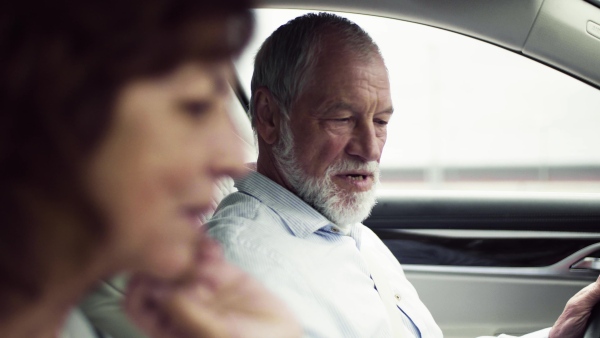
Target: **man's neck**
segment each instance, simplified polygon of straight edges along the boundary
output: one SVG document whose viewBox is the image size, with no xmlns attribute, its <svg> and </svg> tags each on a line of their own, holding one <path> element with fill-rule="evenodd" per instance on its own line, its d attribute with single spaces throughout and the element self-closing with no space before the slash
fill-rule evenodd
<svg viewBox="0 0 600 338">
<path fill-rule="evenodd" d="M 256 166 L 256 171 L 261 174 L 293 193 L 296 194 L 296 192 L 286 179 L 279 169 L 276 163 L 277 163 L 272 153 L 267 151 L 263 152 L 259 152 L 259 154 Z"/>
</svg>

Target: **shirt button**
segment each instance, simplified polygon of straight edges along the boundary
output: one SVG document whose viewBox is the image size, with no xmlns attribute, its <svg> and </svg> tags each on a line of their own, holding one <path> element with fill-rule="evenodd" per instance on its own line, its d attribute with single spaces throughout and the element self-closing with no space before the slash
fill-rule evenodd
<svg viewBox="0 0 600 338">
<path fill-rule="evenodd" d="M 400 294 L 396 293 L 395 296 L 396 301 L 400 301 L 401 299 L 401 298 Z"/>
<path fill-rule="evenodd" d="M 336 227 L 332 227 L 331 230 L 331 231 L 335 233 L 339 233 L 340 230 Z"/>
</svg>

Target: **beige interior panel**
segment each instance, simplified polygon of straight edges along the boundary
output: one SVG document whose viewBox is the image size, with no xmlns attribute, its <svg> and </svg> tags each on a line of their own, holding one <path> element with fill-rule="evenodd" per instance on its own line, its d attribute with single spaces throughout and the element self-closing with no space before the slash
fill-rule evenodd
<svg viewBox="0 0 600 338">
<path fill-rule="evenodd" d="M 301 2 L 294 0 L 268 0 L 260 2 L 259 6 L 264 7 L 343 11 L 361 13 L 393 18 L 425 24 L 453 31 L 485 40 L 516 51 L 520 51 L 527 37 L 540 8 L 543 0 L 421 0 L 417 1 L 411 0 L 305 0 Z"/>
<path fill-rule="evenodd" d="M 566 69 L 577 76 L 600 87 L 600 9 L 585 1 L 546 0 L 528 38 L 523 50 L 524 54 L 561 68 Z"/>
<path fill-rule="evenodd" d="M 432 273 L 411 271 L 410 266 L 405 265 L 406 274 L 417 290 L 422 300 L 427 306 L 442 329 L 446 338 L 470 338 L 488 335 L 494 336 L 503 333 L 518 336 L 551 326 L 562 311 L 568 299 L 590 282 L 586 281 L 554 279 L 548 277 L 519 277 L 472 275 L 436 272 Z"/>
</svg>

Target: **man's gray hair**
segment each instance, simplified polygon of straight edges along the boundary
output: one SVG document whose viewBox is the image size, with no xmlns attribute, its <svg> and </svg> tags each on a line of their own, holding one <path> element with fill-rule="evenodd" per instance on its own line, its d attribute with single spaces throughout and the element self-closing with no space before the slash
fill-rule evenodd
<svg viewBox="0 0 600 338">
<path fill-rule="evenodd" d="M 360 27 L 348 19 L 329 13 L 311 13 L 296 18 L 281 26 L 264 41 L 255 58 L 254 71 L 251 84 L 250 116 L 255 130 L 255 111 L 254 102 L 256 90 L 262 87 L 267 88 L 273 96 L 282 113 L 284 120 L 288 120 L 290 108 L 296 98 L 301 94 L 320 53 L 326 46 L 322 45 L 323 37 L 328 36 L 334 36 L 336 40 L 341 42 L 343 46 L 360 58 L 369 59 L 373 54 L 381 56 L 379 49 L 369 35 Z"/>
</svg>

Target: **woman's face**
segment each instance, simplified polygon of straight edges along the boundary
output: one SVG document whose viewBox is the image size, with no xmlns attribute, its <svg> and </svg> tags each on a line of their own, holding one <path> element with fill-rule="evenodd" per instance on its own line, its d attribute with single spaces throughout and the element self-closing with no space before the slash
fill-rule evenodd
<svg viewBox="0 0 600 338">
<path fill-rule="evenodd" d="M 168 278 L 180 274 L 191 263 L 198 234 L 198 214 L 210 208 L 214 181 L 222 175 L 238 175 L 243 166 L 241 148 L 228 114 L 229 90 L 227 80 L 230 75 L 228 63 L 208 64 L 195 63 L 183 65 L 167 76 L 131 82 L 122 88 L 115 102 L 112 124 L 105 138 L 93 156 L 87 177 L 92 196 L 109 220 L 111 232 L 109 243 L 119 255 L 121 263 L 131 268 Z"/>
</svg>

